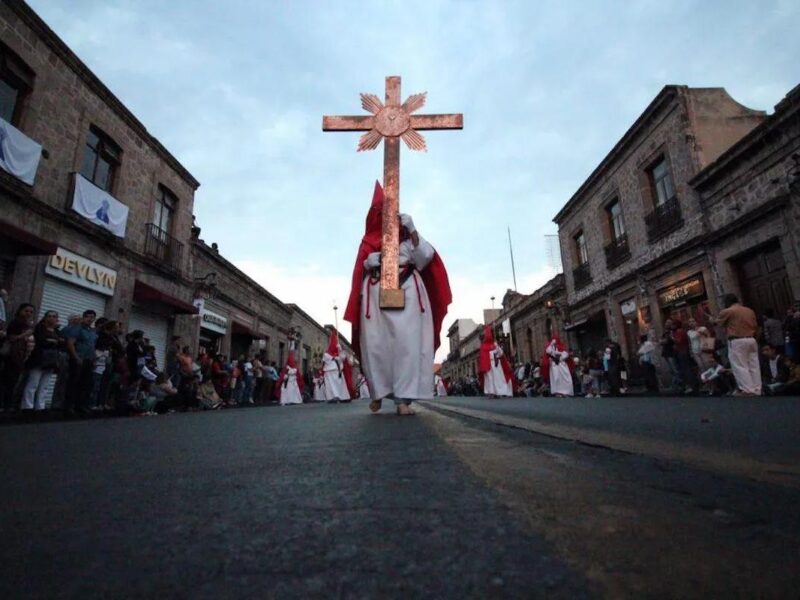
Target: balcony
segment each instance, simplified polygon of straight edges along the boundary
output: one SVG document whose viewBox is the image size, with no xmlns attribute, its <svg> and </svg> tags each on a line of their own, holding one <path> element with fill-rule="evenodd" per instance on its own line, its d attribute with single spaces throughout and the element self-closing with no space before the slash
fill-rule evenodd
<svg viewBox="0 0 800 600">
<path fill-rule="evenodd" d="M 154 224 L 149 223 L 145 225 L 146 230 L 145 235 L 145 255 L 155 260 L 162 266 L 172 271 L 179 271 L 183 248 L 183 244 L 178 241 L 167 233 Z"/>
<path fill-rule="evenodd" d="M 589 264 L 590 263 L 586 262 L 573 269 L 573 281 L 575 290 L 580 289 L 591 283 L 592 279 Z"/>
<path fill-rule="evenodd" d="M 680 205 L 677 198 L 673 198 L 656 207 L 652 212 L 645 216 L 645 220 L 648 238 L 648 242 L 652 243 L 662 238 L 672 232 L 682 227 L 684 223 Z"/>
<path fill-rule="evenodd" d="M 612 270 L 630 258 L 631 257 L 628 241 L 627 234 L 623 234 L 604 247 L 606 261 L 607 270 Z"/>
</svg>

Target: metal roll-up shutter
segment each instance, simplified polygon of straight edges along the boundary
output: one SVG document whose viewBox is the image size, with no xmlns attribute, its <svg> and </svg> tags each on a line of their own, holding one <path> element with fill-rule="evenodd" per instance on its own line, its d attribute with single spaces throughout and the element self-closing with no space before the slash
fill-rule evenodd
<svg viewBox="0 0 800 600">
<path fill-rule="evenodd" d="M 94 310 L 98 317 L 105 315 L 107 297 L 87 289 L 49 277 L 45 280 L 39 314 L 39 320 L 48 310 L 53 310 L 59 313 L 59 324 L 64 327 L 70 314 L 81 314 L 87 310 Z M 50 407 L 56 378 L 54 376 L 43 392 L 46 407 Z"/>
<path fill-rule="evenodd" d="M 137 307 L 133 307 L 130 313 L 130 317 L 128 323 L 127 331 L 130 332 L 138 329 L 144 331 L 144 337 L 149 339 L 151 345 L 155 346 L 155 354 L 159 370 L 165 369 L 165 356 L 168 344 L 169 326 L 169 321 L 167 317 L 153 314 L 145 311 Z"/>
<path fill-rule="evenodd" d="M 60 326 L 67 325 L 67 319 L 70 314 L 81 314 L 87 310 L 94 310 L 99 318 L 105 315 L 107 297 L 87 289 L 52 278 L 46 278 L 45 280 L 39 314 L 40 319 L 48 309 L 58 311 Z"/>
</svg>

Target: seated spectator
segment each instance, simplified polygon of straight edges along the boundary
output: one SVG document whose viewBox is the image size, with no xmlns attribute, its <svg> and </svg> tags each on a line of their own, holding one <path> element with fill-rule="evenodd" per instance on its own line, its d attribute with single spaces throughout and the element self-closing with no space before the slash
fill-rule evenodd
<svg viewBox="0 0 800 600">
<path fill-rule="evenodd" d="M 762 380 L 766 394 L 771 395 L 779 394 L 785 386 L 789 378 L 789 370 L 786 364 L 783 356 L 774 345 L 767 344 L 762 347 L 762 354 L 764 358 L 764 362 L 762 366 Z"/>
<path fill-rule="evenodd" d="M 789 357 L 784 357 L 784 363 L 789 374 L 786 382 L 779 392 L 780 395 L 800 396 L 800 364 Z"/>
<path fill-rule="evenodd" d="M 710 367 L 700 375 L 700 380 L 708 392 L 708 395 L 723 395 L 729 393 L 735 389 L 735 382 L 733 381 L 731 372 L 720 363 L 717 355 L 713 352 L 706 351 L 704 360 Z"/>
<path fill-rule="evenodd" d="M 207 380 L 198 387 L 198 398 L 202 407 L 211 410 L 219 408 L 222 406 L 222 401 L 217 393 L 214 385 L 211 380 Z"/>
</svg>

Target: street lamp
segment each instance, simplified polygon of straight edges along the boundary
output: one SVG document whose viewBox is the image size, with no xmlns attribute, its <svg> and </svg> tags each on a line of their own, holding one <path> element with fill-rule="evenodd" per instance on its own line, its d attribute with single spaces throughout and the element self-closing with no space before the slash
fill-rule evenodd
<svg viewBox="0 0 800 600">
<path fill-rule="evenodd" d="M 337 332 L 337 336 L 338 334 L 338 315 L 337 313 L 338 307 L 335 303 L 333 307 L 333 308 L 335 320 L 335 328 Z"/>
<path fill-rule="evenodd" d="M 491 296 L 490 299 L 492 303 L 492 309 L 494 309 L 494 306 L 495 296 Z"/>
</svg>

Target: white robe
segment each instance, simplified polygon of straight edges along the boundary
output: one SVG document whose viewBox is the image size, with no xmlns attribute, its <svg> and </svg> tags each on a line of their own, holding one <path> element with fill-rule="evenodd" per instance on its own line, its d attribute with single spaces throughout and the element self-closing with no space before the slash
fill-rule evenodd
<svg viewBox="0 0 800 600">
<path fill-rule="evenodd" d="M 442 378 L 437 374 L 434 379 L 435 387 L 435 394 L 440 397 L 445 397 L 448 395 L 447 392 L 446 387 Z"/>
<path fill-rule="evenodd" d="M 504 354 L 501 348 L 497 344 L 494 349 L 490 351 L 490 370 L 484 374 L 484 394 L 487 395 L 513 397 L 513 386 L 512 381 L 507 381 L 500 358 Z"/>
<path fill-rule="evenodd" d="M 369 382 L 371 399 L 382 399 L 390 395 L 397 399 L 429 399 L 433 397 L 431 382 L 433 378 L 434 342 L 432 311 L 427 291 L 419 272 L 429 264 L 434 255 L 434 248 L 420 236 L 418 248 L 414 248 L 411 240 L 402 241 L 399 248 L 399 265 L 413 263 L 416 269 L 402 285 L 405 301 L 403 310 L 381 310 L 379 304 L 380 283 L 371 284 L 369 276 L 365 277 L 362 286 L 360 323 L 361 367 Z"/>
<path fill-rule="evenodd" d="M 302 404 L 302 396 L 297 381 L 297 377 L 298 373 L 297 369 L 288 368 L 284 381 L 280 390 L 280 405 L 293 404 Z"/>
<path fill-rule="evenodd" d="M 343 366 L 345 359 L 342 355 L 334 357 L 326 352 L 323 356 L 324 386 L 325 400 L 349 400 L 350 396 L 346 385 Z"/>
<path fill-rule="evenodd" d="M 359 391 L 358 397 L 361 399 L 369 399 L 370 397 L 369 386 L 366 378 L 362 377 L 358 385 L 358 393 Z"/>
<path fill-rule="evenodd" d="M 570 355 L 566 352 L 559 352 L 556 347 L 555 341 L 551 341 L 546 349 L 546 353 L 552 358 L 557 356 L 560 359 L 558 365 L 551 359 L 549 368 L 550 386 L 550 391 L 551 395 L 561 394 L 565 396 L 574 396 L 574 390 L 572 376 L 566 361 Z"/>
<path fill-rule="evenodd" d="M 314 377 L 313 380 L 314 387 L 313 396 L 314 401 L 325 401 L 324 388 L 324 377 Z"/>
</svg>

